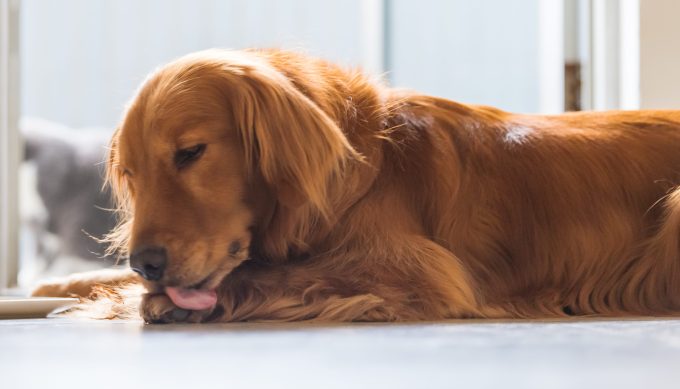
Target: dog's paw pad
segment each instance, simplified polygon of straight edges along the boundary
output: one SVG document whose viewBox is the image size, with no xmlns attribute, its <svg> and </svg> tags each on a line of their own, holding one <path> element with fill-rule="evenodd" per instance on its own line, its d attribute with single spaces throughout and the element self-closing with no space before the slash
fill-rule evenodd
<svg viewBox="0 0 680 389">
<path fill-rule="evenodd" d="M 145 294 L 142 298 L 140 310 L 141 315 L 144 321 L 151 324 L 189 323 L 198 323 L 204 321 L 206 315 L 210 313 L 206 311 L 193 311 L 180 308 L 175 305 L 166 294 Z"/>
<path fill-rule="evenodd" d="M 175 322 L 173 319 L 173 311 L 177 308 L 167 296 L 163 294 L 146 294 L 142 296 L 142 300 L 140 308 L 140 313 L 145 322 L 157 324 L 162 323 L 170 323 Z"/>
<path fill-rule="evenodd" d="M 186 321 L 189 317 L 191 313 L 191 311 L 179 308 L 178 308 L 171 311 L 171 315 L 172 319 L 173 320 L 177 322 L 182 322 Z"/>
</svg>

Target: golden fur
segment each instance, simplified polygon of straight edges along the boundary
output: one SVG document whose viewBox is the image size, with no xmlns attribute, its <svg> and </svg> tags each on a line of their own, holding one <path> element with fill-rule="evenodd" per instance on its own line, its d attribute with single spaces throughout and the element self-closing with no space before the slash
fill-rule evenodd
<svg viewBox="0 0 680 389">
<path fill-rule="evenodd" d="M 108 178 L 119 205 L 120 225 L 109 237 L 113 248 L 123 254 L 149 243 L 167 248 L 170 261 L 163 282 L 187 287 L 207 277 L 206 286 L 218 288 L 219 306 L 208 312 L 192 312 L 187 321 L 292 320 L 368 321 L 427 320 L 468 317 L 553 317 L 569 315 L 674 315 L 680 310 L 680 111 L 603 112 L 540 116 L 512 114 L 488 107 L 466 105 L 421 94 L 390 89 L 362 75 L 301 54 L 271 50 L 226 51 L 212 50 L 188 55 L 158 70 L 143 84 L 111 142 Z M 175 308 L 158 283 L 143 282 L 127 271 L 111 281 L 145 285 L 139 313 L 148 322 L 172 322 Z M 206 143 L 205 155 L 189 167 L 180 171 L 171 164 L 176 150 Z M 39 294 L 70 294 L 68 281 L 43 286 Z M 231 255 L 226 248 L 237 240 L 243 249 Z"/>
</svg>

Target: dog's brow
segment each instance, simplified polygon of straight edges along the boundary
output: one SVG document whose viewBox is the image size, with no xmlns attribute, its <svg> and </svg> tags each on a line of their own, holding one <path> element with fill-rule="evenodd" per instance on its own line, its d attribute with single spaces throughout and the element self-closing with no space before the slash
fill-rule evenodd
<svg viewBox="0 0 680 389">
<path fill-rule="evenodd" d="M 175 134 L 177 134 L 177 142 L 190 142 L 205 137 L 206 135 L 210 135 L 214 133 L 223 126 L 223 122 L 212 120 L 193 119 L 182 122 L 176 127 Z"/>
</svg>

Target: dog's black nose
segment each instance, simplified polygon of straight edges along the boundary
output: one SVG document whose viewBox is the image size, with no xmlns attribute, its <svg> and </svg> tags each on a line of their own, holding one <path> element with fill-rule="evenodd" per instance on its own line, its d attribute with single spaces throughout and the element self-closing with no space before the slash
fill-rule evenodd
<svg viewBox="0 0 680 389">
<path fill-rule="evenodd" d="M 139 274 L 148 281 L 157 281 L 162 278 L 167 262 L 166 250 L 161 247 L 144 247 L 132 253 L 130 257 L 130 265 L 131 269 Z"/>
</svg>

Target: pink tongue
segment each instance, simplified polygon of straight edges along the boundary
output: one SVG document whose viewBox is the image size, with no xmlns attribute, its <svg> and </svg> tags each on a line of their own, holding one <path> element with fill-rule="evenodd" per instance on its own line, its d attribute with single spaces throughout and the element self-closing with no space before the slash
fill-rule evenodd
<svg viewBox="0 0 680 389">
<path fill-rule="evenodd" d="M 165 291 L 168 296 L 173 302 L 176 305 L 181 308 L 189 310 L 204 310 L 212 308 L 216 305 L 217 297 L 216 292 L 213 290 L 188 289 L 172 287 L 166 287 Z"/>
</svg>

